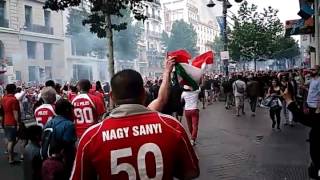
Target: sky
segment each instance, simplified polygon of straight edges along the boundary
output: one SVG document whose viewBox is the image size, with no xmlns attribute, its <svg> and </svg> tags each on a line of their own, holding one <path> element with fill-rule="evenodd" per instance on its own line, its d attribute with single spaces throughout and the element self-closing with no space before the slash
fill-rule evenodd
<svg viewBox="0 0 320 180">
<path fill-rule="evenodd" d="M 279 11 L 278 15 L 281 21 L 281 22 L 285 23 L 286 20 L 299 19 L 299 17 L 297 14 L 299 10 L 299 0 L 247 0 L 250 4 L 253 3 L 257 5 L 259 9 L 267 8 L 269 6 L 273 7 L 274 9 L 278 9 Z M 206 5 L 209 1 L 210 0 L 201 0 L 202 2 L 200 13 L 206 14 L 203 16 L 209 17 L 213 17 L 209 15 L 217 16 L 221 15 L 222 11 L 222 2 L 216 1 L 218 0 L 213 0 L 217 5 L 213 8 L 207 8 Z M 233 0 L 229 0 L 233 6 L 233 7 L 229 10 L 236 14 L 239 8 L 239 4 L 237 3 Z M 207 21 L 209 20 L 204 20 Z"/>
</svg>

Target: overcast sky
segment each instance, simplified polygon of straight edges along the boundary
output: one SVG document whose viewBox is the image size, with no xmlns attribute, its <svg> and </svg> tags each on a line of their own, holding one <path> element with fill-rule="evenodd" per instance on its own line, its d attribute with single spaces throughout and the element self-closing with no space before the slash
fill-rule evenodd
<svg viewBox="0 0 320 180">
<path fill-rule="evenodd" d="M 279 10 L 278 14 L 280 19 L 283 23 L 287 20 L 295 19 L 299 19 L 299 17 L 297 14 L 299 10 L 299 0 L 246 0 L 250 3 L 253 3 L 257 5 L 258 5 L 259 10 L 267 7 L 270 6 L 274 8 Z M 217 4 L 214 8 L 207 8 L 206 5 L 207 4 L 209 0 L 202 0 L 202 7 L 200 7 L 200 14 L 201 12 L 205 14 L 206 14 L 207 17 L 210 17 L 209 13 L 210 14 L 217 16 L 217 15 L 221 15 L 222 7 L 222 3 L 216 0 L 213 1 Z M 237 3 L 233 0 L 229 0 L 233 6 L 230 10 L 235 13 L 237 12 L 239 8 L 239 4 Z M 207 21 L 209 20 L 204 20 Z"/>
</svg>

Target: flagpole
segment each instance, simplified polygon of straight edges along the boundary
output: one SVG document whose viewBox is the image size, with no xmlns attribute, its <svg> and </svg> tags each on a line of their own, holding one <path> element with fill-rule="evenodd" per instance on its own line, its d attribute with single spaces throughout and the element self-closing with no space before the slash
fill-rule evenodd
<svg viewBox="0 0 320 180">
<path fill-rule="evenodd" d="M 227 29 L 227 0 L 223 0 L 223 17 L 224 23 L 223 30 L 224 46 L 224 51 L 228 51 L 228 46 Z M 223 62 L 225 73 L 225 75 L 228 76 L 229 74 L 228 63 L 229 65 L 228 59 L 224 60 Z"/>
</svg>

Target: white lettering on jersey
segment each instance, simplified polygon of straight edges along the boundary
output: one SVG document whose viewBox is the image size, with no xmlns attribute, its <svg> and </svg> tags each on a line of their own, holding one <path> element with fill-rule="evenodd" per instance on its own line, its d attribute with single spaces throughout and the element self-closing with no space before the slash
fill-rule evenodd
<svg viewBox="0 0 320 180">
<path fill-rule="evenodd" d="M 112 129 L 110 130 L 102 131 L 103 142 L 116 139 L 120 139 L 129 137 L 129 127 L 125 127 L 123 128 Z"/>
<path fill-rule="evenodd" d="M 139 136 L 146 135 L 157 134 L 162 133 L 162 128 L 160 123 L 156 123 L 158 124 L 147 124 L 138 126 L 134 126 L 132 127 L 133 135 L 134 136 Z"/>
<path fill-rule="evenodd" d="M 137 136 L 142 136 L 147 135 L 158 134 L 162 133 L 162 128 L 160 123 L 156 123 L 158 124 L 148 124 L 136 126 L 132 126 L 131 131 L 132 129 L 132 136 L 136 137 Z M 129 127 L 125 127 L 121 128 L 113 129 L 102 131 L 102 136 L 103 142 L 107 141 L 112 140 L 127 138 L 129 137 Z"/>
</svg>

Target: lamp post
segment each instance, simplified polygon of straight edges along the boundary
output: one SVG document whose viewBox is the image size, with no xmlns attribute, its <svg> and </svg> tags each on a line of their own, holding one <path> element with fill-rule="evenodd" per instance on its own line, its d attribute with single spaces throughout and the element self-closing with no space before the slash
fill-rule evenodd
<svg viewBox="0 0 320 180">
<path fill-rule="evenodd" d="M 230 0 L 216 0 L 222 2 L 223 12 L 222 10 L 224 24 L 223 25 L 223 37 L 224 47 L 224 51 L 228 51 L 228 45 L 227 28 L 227 10 L 232 7 L 232 4 L 228 1 Z M 228 66 L 228 58 L 226 61 L 225 59 L 223 63 L 224 65 L 225 74 L 227 77 L 229 73 Z M 209 0 L 207 7 L 212 8 L 216 5 L 213 1 L 214 0 Z M 235 2 L 240 3 L 244 0 L 235 0 Z"/>
</svg>

